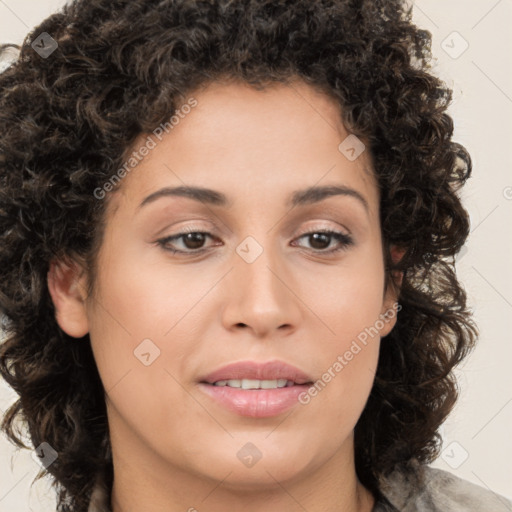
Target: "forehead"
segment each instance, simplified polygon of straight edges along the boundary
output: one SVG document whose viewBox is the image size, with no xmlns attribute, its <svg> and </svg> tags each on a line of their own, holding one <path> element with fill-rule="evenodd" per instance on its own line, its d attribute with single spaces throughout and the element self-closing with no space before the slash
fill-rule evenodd
<svg viewBox="0 0 512 512">
<path fill-rule="evenodd" d="M 369 202 L 379 201 L 369 151 L 364 151 L 352 161 L 343 150 L 348 137 L 355 137 L 348 132 L 342 123 L 340 106 L 334 99 L 300 81 L 288 84 L 277 83 L 259 90 L 241 82 L 216 82 L 190 93 L 183 101 L 194 99 L 195 106 L 179 117 L 179 121 L 158 137 L 153 133 L 141 134 L 132 148 L 135 152 L 151 138 L 154 146 L 121 183 L 120 192 L 124 202 L 136 202 L 161 187 L 190 185 L 205 186 L 225 192 L 229 200 L 241 195 L 246 202 L 253 196 L 264 195 L 266 199 L 298 189 L 335 182 L 342 185 L 358 187 L 368 196 Z M 363 142 L 355 139 L 356 143 L 364 147 Z M 120 198 L 113 197 L 114 204 Z"/>
</svg>

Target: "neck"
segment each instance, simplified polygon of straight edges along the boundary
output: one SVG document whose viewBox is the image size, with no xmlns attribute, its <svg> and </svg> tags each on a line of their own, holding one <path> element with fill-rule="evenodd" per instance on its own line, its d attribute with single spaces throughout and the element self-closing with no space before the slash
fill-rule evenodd
<svg viewBox="0 0 512 512">
<path fill-rule="evenodd" d="M 227 480 L 208 485 L 199 481 L 179 489 L 172 483 L 163 488 L 150 483 L 145 475 L 143 486 L 138 485 L 139 480 L 125 474 L 114 479 L 111 505 L 113 512 L 131 512 L 141 510 L 147 510 L 153 512 L 224 512 L 228 510 L 244 510 L 248 512 L 281 512 L 285 510 L 291 512 L 369 512 L 373 510 L 374 498 L 369 491 L 358 482 L 355 487 L 349 489 L 340 483 L 338 488 L 324 491 L 324 485 L 313 489 L 310 482 L 306 488 L 296 485 L 290 485 L 276 481 L 276 486 L 268 486 L 252 492 L 230 488 Z"/>
</svg>

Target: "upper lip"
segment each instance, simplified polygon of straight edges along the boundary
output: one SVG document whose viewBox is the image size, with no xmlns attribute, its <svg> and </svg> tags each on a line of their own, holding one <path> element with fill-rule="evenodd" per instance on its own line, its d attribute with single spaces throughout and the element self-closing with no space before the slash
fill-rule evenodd
<svg viewBox="0 0 512 512">
<path fill-rule="evenodd" d="M 312 378 L 296 367 L 285 362 L 276 360 L 267 362 L 245 361 L 237 362 L 226 365 L 216 370 L 202 378 L 201 382 L 212 384 L 218 381 L 235 379 L 240 380 L 244 379 L 269 380 L 285 379 L 289 381 L 293 381 L 296 384 L 304 384 L 312 382 Z"/>
</svg>

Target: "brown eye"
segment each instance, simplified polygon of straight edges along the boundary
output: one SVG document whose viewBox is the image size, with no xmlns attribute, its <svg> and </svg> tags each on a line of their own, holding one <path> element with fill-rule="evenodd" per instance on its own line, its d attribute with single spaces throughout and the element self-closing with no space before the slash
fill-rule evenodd
<svg viewBox="0 0 512 512">
<path fill-rule="evenodd" d="M 318 250 L 326 249 L 330 244 L 332 236 L 322 233 L 312 233 L 314 234 L 308 235 L 310 243 L 314 249 L 320 249 Z"/>
<path fill-rule="evenodd" d="M 174 254 L 178 253 L 191 255 L 201 253 L 209 248 L 204 246 L 207 237 L 213 239 L 211 233 L 191 230 L 158 240 L 157 243 L 166 250 Z M 321 254 L 330 254 L 347 248 L 354 243 L 352 237 L 347 234 L 335 231 L 325 230 L 319 230 L 302 234 L 298 239 L 307 239 L 310 244 L 311 251 Z M 334 248 L 328 249 L 333 241 L 337 242 Z M 181 248 L 176 248 L 178 241 L 181 245 Z"/>
<path fill-rule="evenodd" d="M 327 230 L 317 230 L 309 233 L 305 233 L 298 238 L 299 240 L 304 238 L 308 240 L 314 252 L 327 253 L 325 254 L 336 252 L 347 248 L 348 246 L 353 245 L 353 241 L 352 237 L 344 233 Z M 326 250 L 334 239 L 339 244 L 332 249 Z"/>
<path fill-rule="evenodd" d="M 213 238 L 211 234 L 206 232 L 192 231 L 186 231 L 157 241 L 158 244 L 165 249 L 173 253 L 199 253 L 207 249 L 203 246 L 207 238 Z M 176 249 L 175 247 L 177 242 L 181 242 L 181 248 Z"/>
<path fill-rule="evenodd" d="M 200 249 L 204 243 L 205 239 L 204 233 L 198 233 L 189 233 L 182 236 L 184 245 L 189 249 Z"/>
</svg>

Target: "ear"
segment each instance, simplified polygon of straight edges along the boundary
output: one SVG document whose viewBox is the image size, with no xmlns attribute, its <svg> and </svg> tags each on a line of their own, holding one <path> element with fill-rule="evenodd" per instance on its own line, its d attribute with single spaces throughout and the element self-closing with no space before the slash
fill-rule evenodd
<svg viewBox="0 0 512 512">
<path fill-rule="evenodd" d="M 47 277 L 49 291 L 56 310 L 56 320 L 61 329 L 69 335 L 75 338 L 80 338 L 86 335 L 89 331 L 86 310 L 86 274 L 82 267 L 76 262 L 65 262 L 60 260 L 51 262 L 49 271 Z"/>
<path fill-rule="evenodd" d="M 396 324 L 398 312 L 400 311 L 401 307 L 398 303 L 398 299 L 403 278 L 403 271 L 391 271 L 391 279 L 388 281 L 384 295 L 381 316 L 384 325 L 380 332 L 381 337 L 387 336 L 392 330 Z M 393 263 L 396 263 L 401 260 L 407 249 L 392 245 L 390 248 L 390 252 Z"/>
</svg>

